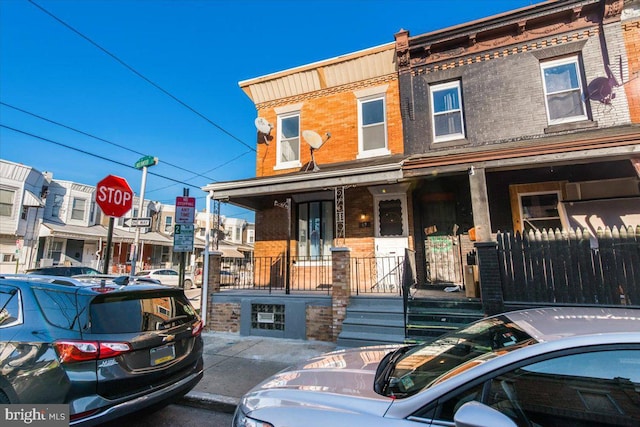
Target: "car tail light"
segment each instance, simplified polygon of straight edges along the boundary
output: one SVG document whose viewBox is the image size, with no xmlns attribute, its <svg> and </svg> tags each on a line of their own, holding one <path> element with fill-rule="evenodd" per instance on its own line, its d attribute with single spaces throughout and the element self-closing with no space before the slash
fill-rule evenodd
<svg viewBox="0 0 640 427">
<path fill-rule="evenodd" d="M 200 320 L 193 325 L 192 334 L 192 336 L 196 336 L 200 335 L 203 329 L 203 322 Z"/>
<path fill-rule="evenodd" d="M 94 291 L 101 293 L 107 293 L 116 290 L 117 288 L 102 286 L 98 287 L 92 287 L 91 289 Z"/>
<path fill-rule="evenodd" d="M 131 351 L 131 347 L 129 343 L 123 342 L 109 342 L 87 341 L 56 341 L 54 344 L 56 350 L 62 363 L 70 363 L 91 360 L 97 360 L 115 357 L 121 354 Z"/>
</svg>

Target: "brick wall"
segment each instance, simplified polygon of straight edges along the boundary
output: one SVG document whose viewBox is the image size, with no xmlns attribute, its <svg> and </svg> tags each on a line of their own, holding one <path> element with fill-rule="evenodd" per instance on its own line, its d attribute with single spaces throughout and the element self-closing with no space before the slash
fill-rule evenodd
<svg viewBox="0 0 640 427">
<path fill-rule="evenodd" d="M 629 81 L 624 87 L 628 99 L 631 118 L 632 123 L 640 123 L 640 19 L 626 21 L 622 25 L 622 30 L 624 42 L 627 51 L 628 65 L 628 72 L 625 81 Z"/>
<path fill-rule="evenodd" d="M 241 306 L 237 303 L 211 303 L 208 308 L 208 314 L 207 318 L 208 329 L 219 332 L 238 333 L 240 330 L 240 320 Z"/>
<path fill-rule="evenodd" d="M 333 341 L 332 332 L 332 307 L 326 306 L 308 306 L 306 310 L 306 339 L 308 340 Z"/>
<path fill-rule="evenodd" d="M 332 136 L 321 148 L 313 154 L 318 165 L 355 160 L 358 154 L 358 104 L 354 91 L 376 86 L 388 85 L 386 92 L 386 101 L 388 148 L 394 154 L 403 153 L 403 138 L 399 99 L 399 93 L 397 76 L 388 76 L 387 81 L 373 80 L 363 81 L 358 84 L 310 95 L 301 102 L 296 100 L 301 103 L 300 114 L 300 131 L 313 130 L 322 136 L 329 132 Z M 269 145 L 257 144 L 256 176 L 261 177 L 294 172 L 296 169 L 275 170 L 277 149 L 277 115 L 274 107 L 260 110 L 260 115 L 274 125 L 271 135 L 275 138 Z M 300 148 L 300 161 L 303 166 L 310 160 L 310 150 L 301 137 Z M 286 105 L 287 99 L 281 104 Z"/>
</svg>

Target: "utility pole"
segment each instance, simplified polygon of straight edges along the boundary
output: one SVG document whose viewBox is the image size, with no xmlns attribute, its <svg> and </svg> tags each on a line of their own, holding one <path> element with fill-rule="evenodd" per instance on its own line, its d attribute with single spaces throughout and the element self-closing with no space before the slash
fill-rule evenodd
<svg viewBox="0 0 640 427">
<path fill-rule="evenodd" d="M 158 161 L 158 157 L 146 156 L 137 161 L 134 166 L 137 169 L 142 169 L 142 177 L 138 208 L 137 218 L 141 218 L 144 205 L 144 197 L 146 185 L 147 171 L 149 166 L 157 165 Z M 139 253 L 138 248 L 140 237 L 140 227 L 136 227 L 134 242 L 132 252 L 131 267 L 130 276 L 132 279 L 135 275 L 138 258 L 143 255 Z"/>
</svg>

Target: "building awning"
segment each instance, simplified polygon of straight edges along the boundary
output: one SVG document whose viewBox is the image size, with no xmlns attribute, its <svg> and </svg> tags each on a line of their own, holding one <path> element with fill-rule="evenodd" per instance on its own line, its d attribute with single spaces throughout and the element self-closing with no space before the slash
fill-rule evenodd
<svg viewBox="0 0 640 427">
<path fill-rule="evenodd" d="M 45 205 L 41 198 L 37 196 L 32 192 L 28 190 L 25 190 L 23 202 L 23 206 L 32 207 L 44 207 Z"/>
<path fill-rule="evenodd" d="M 106 239 L 107 235 L 107 228 L 101 225 L 96 225 L 88 227 L 47 222 L 43 222 L 40 229 L 39 236 L 44 237 L 50 236 L 52 237 L 82 240 L 90 240 L 97 241 L 101 239 Z"/>
<path fill-rule="evenodd" d="M 232 247 L 228 246 L 219 246 L 218 249 L 219 252 L 222 252 L 222 257 L 225 258 L 244 258 L 244 255 L 236 249 Z"/>
</svg>

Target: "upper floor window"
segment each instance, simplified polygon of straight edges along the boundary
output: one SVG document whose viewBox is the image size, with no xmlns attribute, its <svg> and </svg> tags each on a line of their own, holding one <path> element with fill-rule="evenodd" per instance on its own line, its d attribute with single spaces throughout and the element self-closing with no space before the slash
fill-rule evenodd
<svg viewBox="0 0 640 427">
<path fill-rule="evenodd" d="M 51 212 L 52 217 L 60 217 L 63 203 L 64 199 L 64 196 L 60 194 L 55 194 L 53 203 L 52 208 L 52 214 Z"/>
<path fill-rule="evenodd" d="M 544 86 L 545 99 L 549 124 L 557 124 L 582 120 L 587 120 L 586 110 L 586 106 L 584 102 L 581 73 L 578 57 L 575 56 L 541 63 L 541 68 Z"/>
<path fill-rule="evenodd" d="M 173 219 L 172 216 L 166 216 L 165 219 L 165 225 L 164 230 L 167 234 L 168 233 L 172 232 L 173 228 L 172 227 L 172 223 Z"/>
<path fill-rule="evenodd" d="M 294 113 L 278 116 L 278 135 L 276 168 L 283 168 L 300 167 L 300 116 L 298 112 Z"/>
<path fill-rule="evenodd" d="M 366 157 L 389 154 L 387 146 L 386 113 L 385 96 L 379 96 L 364 98 L 358 100 L 359 108 L 359 153 L 358 157 Z"/>
<path fill-rule="evenodd" d="M 446 83 L 435 85 L 431 87 L 431 100 L 432 118 L 434 134 L 434 141 L 439 142 L 465 138 L 460 81 L 454 81 Z"/>
<path fill-rule="evenodd" d="M 72 206 L 71 219 L 78 220 L 84 220 L 85 210 L 85 206 L 86 200 L 82 199 L 74 198 L 73 201 Z"/>
<path fill-rule="evenodd" d="M 11 190 L 4 189 L 0 189 L 0 216 L 12 217 L 13 208 L 13 204 L 15 193 L 15 191 Z"/>
</svg>

